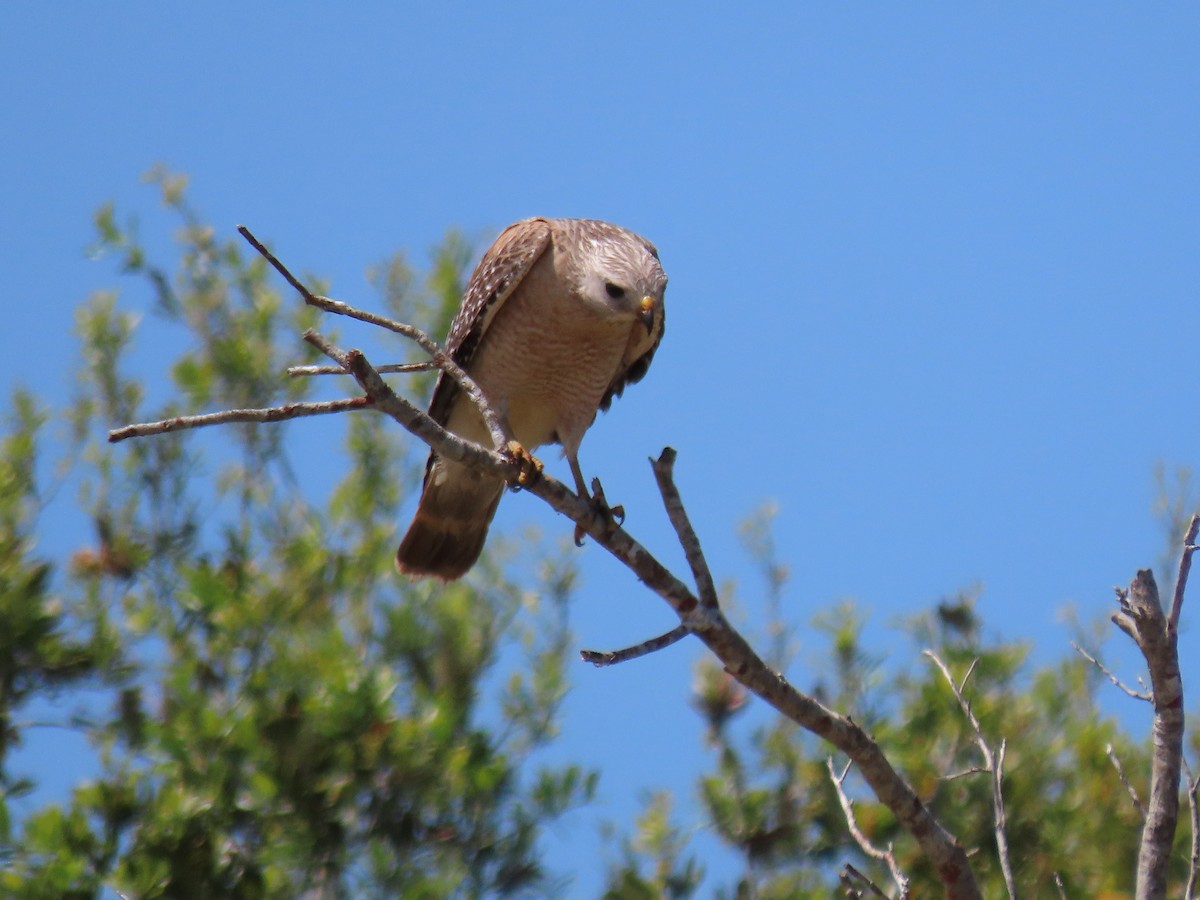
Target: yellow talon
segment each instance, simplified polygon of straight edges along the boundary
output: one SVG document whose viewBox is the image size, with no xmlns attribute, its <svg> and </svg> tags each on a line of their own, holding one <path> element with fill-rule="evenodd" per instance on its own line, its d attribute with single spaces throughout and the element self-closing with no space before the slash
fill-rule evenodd
<svg viewBox="0 0 1200 900">
<path fill-rule="evenodd" d="M 516 487 L 528 487 L 537 481 L 543 470 L 543 463 L 535 457 L 516 440 L 510 440 L 507 445 L 507 450 L 510 456 L 518 466 L 518 471 L 514 482 Z"/>
</svg>

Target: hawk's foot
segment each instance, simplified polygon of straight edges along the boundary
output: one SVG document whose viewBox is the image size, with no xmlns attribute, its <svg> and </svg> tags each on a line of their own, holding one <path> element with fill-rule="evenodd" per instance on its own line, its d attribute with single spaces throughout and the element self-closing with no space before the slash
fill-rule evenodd
<svg viewBox="0 0 1200 900">
<path fill-rule="evenodd" d="M 623 525 L 625 518 L 625 511 L 623 505 L 609 506 L 599 479 L 595 478 L 592 482 L 592 491 L 588 501 L 592 509 L 593 521 L 599 523 L 604 531 L 610 534 Z M 574 539 L 576 546 L 582 546 L 584 537 L 587 532 L 583 527 L 577 524 L 575 528 Z"/>
<path fill-rule="evenodd" d="M 510 479 L 509 484 L 512 488 L 517 489 L 531 486 L 540 478 L 543 468 L 542 462 L 535 457 L 516 440 L 510 440 L 506 447 L 506 454 L 518 467 L 517 473 Z"/>
</svg>

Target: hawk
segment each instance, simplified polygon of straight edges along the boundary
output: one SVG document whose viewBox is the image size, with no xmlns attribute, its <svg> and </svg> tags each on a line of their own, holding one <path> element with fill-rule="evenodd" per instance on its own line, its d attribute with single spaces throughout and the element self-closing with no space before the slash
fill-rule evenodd
<svg viewBox="0 0 1200 900">
<path fill-rule="evenodd" d="M 643 378 L 664 332 L 664 293 L 667 279 L 653 244 L 629 230 L 600 220 L 531 218 L 509 225 L 482 257 L 470 279 L 462 303 L 452 323 L 445 350 L 474 379 L 509 433 L 511 453 L 529 460 L 528 451 L 546 444 L 561 444 L 581 497 L 590 497 L 578 460 L 579 443 L 601 409 L 605 410 L 626 385 Z M 465 574 L 479 557 L 506 482 L 430 453 L 417 512 L 396 553 L 398 570 L 412 576 L 454 580 Z M 491 446 L 482 414 L 445 372 L 439 375 L 428 411 L 433 420 L 465 439 Z"/>
</svg>

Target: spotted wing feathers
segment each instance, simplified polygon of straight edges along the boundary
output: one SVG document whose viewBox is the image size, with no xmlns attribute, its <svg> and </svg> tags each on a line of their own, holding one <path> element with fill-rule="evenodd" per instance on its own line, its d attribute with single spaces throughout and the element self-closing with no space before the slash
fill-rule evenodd
<svg viewBox="0 0 1200 900">
<path fill-rule="evenodd" d="M 496 313 L 519 284 L 529 270 L 551 244 L 551 223 L 543 218 L 531 218 L 514 223 L 503 231 L 479 262 L 470 279 L 461 305 L 451 325 L 445 348 L 455 362 L 465 368 Z M 453 380 L 443 373 L 439 376 L 428 412 L 434 420 L 444 424 L 448 417 L 457 388 Z"/>
</svg>

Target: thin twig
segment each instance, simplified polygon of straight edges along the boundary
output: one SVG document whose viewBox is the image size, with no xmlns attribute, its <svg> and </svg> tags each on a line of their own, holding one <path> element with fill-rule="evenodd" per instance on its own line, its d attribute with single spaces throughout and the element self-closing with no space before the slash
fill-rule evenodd
<svg viewBox="0 0 1200 900">
<path fill-rule="evenodd" d="M 1198 533 L 1200 533 L 1200 513 L 1192 516 L 1183 540 L 1183 547 L 1178 570 L 1168 622 L 1169 634 L 1176 634 L 1187 582 L 1190 571 L 1192 556 L 1197 548 L 1196 542 Z"/>
<path fill-rule="evenodd" d="M 314 329 L 307 329 L 302 336 L 305 341 L 336 362 L 340 368 L 349 373 L 347 353 L 334 345 L 319 332 Z"/>
<path fill-rule="evenodd" d="M 275 422 L 310 416 L 338 413 L 370 408 L 371 401 L 363 396 L 329 401 L 298 403 L 268 408 L 230 410 L 207 414 L 183 416 L 155 422 L 134 424 L 111 430 L 107 438 L 110 443 L 116 443 L 127 439 L 215 425 L 234 423 L 260 423 Z"/>
<path fill-rule="evenodd" d="M 993 754 L 985 738 L 980 724 L 965 696 L 956 684 L 946 664 L 931 650 L 927 649 L 922 652 L 933 661 L 943 674 L 975 734 L 975 741 L 984 759 L 985 767 L 992 775 L 994 822 L 994 831 L 999 859 L 1009 897 L 1015 900 L 1017 896 L 1015 880 L 1012 869 L 1006 831 L 1007 821 L 1003 798 L 1002 781 L 1006 741 L 1002 737 L 997 755 Z M 967 674 L 974 670 L 974 662 Z"/>
<path fill-rule="evenodd" d="M 844 790 L 843 783 L 851 768 L 852 762 L 848 763 L 839 776 L 836 770 L 832 757 L 827 757 L 827 767 L 851 835 L 862 850 L 867 856 L 885 863 L 898 890 L 900 899 L 908 897 L 909 889 L 909 880 L 898 866 L 891 843 L 884 849 L 877 848 L 860 829 L 853 811 L 853 803 Z"/>
<path fill-rule="evenodd" d="M 1187 774 L 1188 782 L 1187 792 L 1191 829 L 1191 843 L 1189 865 L 1189 872 L 1185 896 L 1189 900 L 1197 896 L 1198 879 L 1200 879 L 1200 802 L 1198 802 L 1198 792 L 1200 792 L 1200 776 L 1194 778 L 1190 768 L 1184 759 L 1183 764 Z"/>
<path fill-rule="evenodd" d="M 1071 641 L 1071 646 L 1081 655 L 1090 662 L 1114 684 L 1132 698 L 1148 702 L 1153 699 L 1149 692 L 1138 691 L 1131 688 L 1120 680 L 1117 676 L 1103 665 L 1098 659 L 1087 652 L 1076 641 Z"/>
<path fill-rule="evenodd" d="M 346 365 L 377 408 L 394 419 L 424 442 L 435 448 L 439 456 L 498 476 L 513 484 L 519 473 L 519 466 L 508 456 L 465 439 L 449 431 L 411 403 L 395 394 L 374 369 L 360 351 L 352 349 L 344 354 Z"/>
<path fill-rule="evenodd" d="M 714 609 L 719 605 L 713 579 L 696 533 L 689 519 L 678 490 L 673 481 L 673 469 L 677 454 L 672 450 L 663 452 L 658 461 L 650 460 L 669 519 L 673 525 L 693 574 L 701 604 Z"/>
<path fill-rule="evenodd" d="M 286 368 L 286 374 L 291 377 L 297 377 L 327 375 L 346 375 L 350 374 L 347 370 L 339 366 L 311 365 L 304 366 L 294 366 Z M 438 367 L 431 362 L 420 362 L 416 363 L 396 364 L 386 364 L 377 366 L 375 370 L 381 374 L 412 373 L 433 370 Z"/>
<path fill-rule="evenodd" d="M 1068 900 L 1068 898 L 1064 884 L 1060 873 L 1056 871 L 1053 874 L 1054 882 L 1061 900 Z"/>
<path fill-rule="evenodd" d="M 508 446 L 510 436 L 496 413 L 488 403 L 482 391 L 470 376 L 435 342 L 426 334 L 414 326 L 350 306 L 342 302 L 314 294 L 305 286 L 244 226 L 238 225 L 237 230 L 302 296 L 307 304 L 326 311 L 356 319 L 400 334 L 414 341 L 430 355 L 432 362 L 457 384 L 470 398 L 481 414 L 488 429 L 495 450 L 501 451 Z"/>
<path fill-rule="evenodd" d="M 1129 780 L 1121 762 L 1112 744 L 1108 743 L 1106 747 L 1106 753 L 1115 768 L 1122 783 L 1126 789 L 1141 820 L 1145 820 L 1146 813 L 1136 790 Z"/>
<path fill-rule="evenodd" d="M 843 866 L 839 879 L 848 892 L 848 896 L 863 897 L 863 890 L 869 891 L 872 896 L 889 900 L 888 895 L 883 891 L 867 876 L 847 861 Z"/>
<path fill-rule="evenodd" d="M 965 692 L 966 687 L 978 666 L 979 658 L 975 657 L 972 661 L 960 682 L 957 691 L 960 696 Z"/>
<path fill-rule="evenodd" d="M 605 667 L 634 659 L 665 648 L 674 644 L 690 633 L 686 626 L 680 625 L 668 632 L 635 645 L 616 651 L 604 651 L 580 650 L 581 659 L 598 667 Z"/>
<path fill-rule="evenodd" d="M 940 776 L 939 780 L 949 782 L 961 778 L 977 774 L 990 773 L 986 767 L 977 766 L 973 766 L 964 770 L 946 775 Z"/>
</svg>

